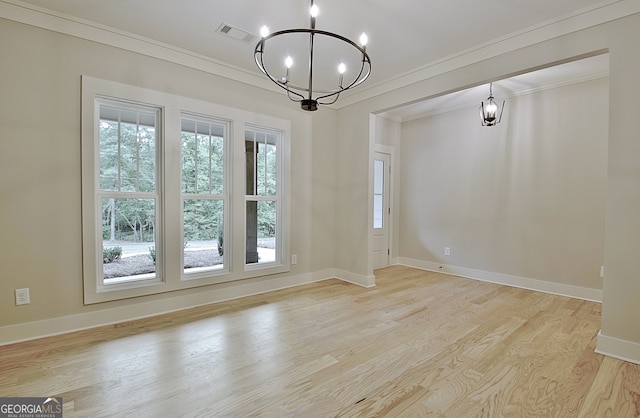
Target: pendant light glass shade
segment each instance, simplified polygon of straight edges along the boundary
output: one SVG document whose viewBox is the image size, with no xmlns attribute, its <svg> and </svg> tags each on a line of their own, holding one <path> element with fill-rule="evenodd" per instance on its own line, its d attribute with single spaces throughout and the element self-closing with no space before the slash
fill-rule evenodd
<svg viewBox="0 0 640 418">
<path fill-rule="evenodd" d="M 490 95 L 485 101 L 481 102 L 480 109 L 480 114 L 482 126 L 494 126 L 501 122 L 505 101 L 503 101 L 500 107 L 496 102 L 492 92 L 492 82 L 490 85 Z"/>
</svg>

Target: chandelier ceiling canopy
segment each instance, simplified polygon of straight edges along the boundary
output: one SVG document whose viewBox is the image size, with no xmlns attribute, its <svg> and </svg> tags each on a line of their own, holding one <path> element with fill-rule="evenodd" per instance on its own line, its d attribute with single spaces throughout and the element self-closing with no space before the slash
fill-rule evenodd
<svg viewBox="0 0 640 418">
<path fill-rule="evenodd" d="M 286 91 L 290 100 L 300 103 L 303 110 L 314 111 L 321 105 L 330 105 L 337 101 L 341 93 L 362 84 L 369 76 L 371 71 L 371 61 L 366 51 L 367 35 L 362 33 L 358 44 L 343 36 L 332 32 L 316 29 L 316 19 L 319 13 L 319 7 L 311 0 L 309 28 L 289 29 L 270 33 L 266 26 L 261 29 L 261 39 L 257 44 L 254 51 L 254 58 L 257 66 L 271 81 Z"/>
</svg>

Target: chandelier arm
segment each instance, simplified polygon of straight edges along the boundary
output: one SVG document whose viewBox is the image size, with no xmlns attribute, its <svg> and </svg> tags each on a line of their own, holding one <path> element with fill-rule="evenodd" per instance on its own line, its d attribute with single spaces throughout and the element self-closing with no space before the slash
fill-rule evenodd
<svg viewBox="0 0 640 418">
<path fill-rule="evenodd" d="M 305 97 L 289 87 L 287 82 L 283 82 L 277 79 L 267 72 L 264 66 L 263 60 L 264 44 L 264 39 L 257 44 L 254 53 L 254 59 L 258 67 L 264 75 L 265 75 L 275 84 L 286 91 L 290 99 L 291 100 L 297 102 L 304 100 Z M 299 100 L 294 99 L 290 96 L 292 94 L 300 98 Z"/>
<path fill-rule="evenodd" d="M 317 98 L 316 101 L 319 103 L 317 104 L 326 105 L 330 105 L 335 103 L 338 99 L 340 95 L 341 91 L 330 95 L 328 95 L 322 96 Z M 328 97 L 332 97 L 333 95 L 333 100 L 331 101 L 323 102 L 325 101 L 321 102 L 321 100 Z"/>
<path fill-rule="evenodd" d="M 329 94 L 321 96 L 316 99 L 318 101 L 335 95 L 339 95 L 342 92 L 357 86 L 363 82 L 369 77 L 371 69 L 370 62 L 368 59 L 368 56 L 363 55 L 363 63 L 361 67 L 360 71 L 358 75 L 350 84 L 335 91 L 325 92 Z M 361 78 L 364 71 L 365 64 L 367 64 L 367 71 L 364 77 Z M 337 101 L 337 97 L 331 102 L 321 104 L 332 104 Z M 324 92 L 317 92 L 320 93 L 326 93 Z"/>
<path fill-rule="evenodd" d="M 340 90 L 328 92 L 328 94 L 321 96 L 317 97 L 316 99 L 319 103 L 321 100 L 334 96 L 340 96 L 338 95 L 347 89 L 342 89 Z M 323 103 L 321 104 L 334 104 L 337 99 L 337 97 L 331 102 Z"/>
<path fill-rule="evenodd" d="M 292 101 L 298 103 L 304 100 L 304 96 L 301 95 L 292 90 L 285 88 L 288 98 Z M 294 97 L 292 97 L 292 94 L 296 96 L 298 96 L 298 98 Z"/>
<path fill-rule="evenodd" d="M 355 87 L 359 85 L 363 82 L 369 77 L 371 70 L 371 64 L 368 56 L 365 51 L 363 55 L 363 64 L 361 67 L 359 75 L 354 80 L 354 81 L 345 88 L 343 89 L 346 90 Z M 365 64 L 367 65 L 367 71 L 363 78 L 362 74 L 364 70 Z"/>
<path fill-rule="evenodd" d="M 371 61 L 365 49 L 351 40 L 341 35 L 326 31 L 314 29 L 299 28 L 301 29 L 288 29 L 275 32 L 261 39 L 256 46 L 254 52 L 254 59 L 259 69 L 274 83 L 288 92 L 289 98 L 293 101 L 300 101 L 305 100 L 305 96 L 299 92 L 305 93 L 309 95 L 309 100 L 313 100 L 312 72 L 313 52 L 313 37 L 316 35 L 328 36 L 345 42 L 357 49 L 362 55 L 362 65 L 358 76 L 348 85 L 335 90 L 317 90 L 316 93 L 324 94 L 316 99 L 316 101 L 338 95 L 344 91 L 357 86 L 364 82 L 369 76 L 371 72 Z M 311 38 L 310 65 L 310 82 L 307 88 L 283 82 L 271 75 L 266 69 L 263 62 L 263 57 L 266 41 L 275 37 L 294 33 L 309 34 Z M 333 104 L 337 100 L 337 96 L 333 101 L 321 104 Z M 294 100 L 290 95 L 293 94 L 301 100 Z M 365 64 L 367 68 L 365 73 Z"/>
</svg>

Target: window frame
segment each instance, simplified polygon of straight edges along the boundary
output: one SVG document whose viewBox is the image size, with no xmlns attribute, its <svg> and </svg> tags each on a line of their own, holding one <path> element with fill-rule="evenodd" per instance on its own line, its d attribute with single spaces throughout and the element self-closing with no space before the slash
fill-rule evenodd
<svg viewBox="0 0 640 418">
<path fill-rule="evenodd" d="M 291 121 L 283 119 L 233 108 L 214 103 L 83 75 L 82 80 L 81 129 L 83 276 L 85 305 L 148 295 L 289 272 L 290 224 L 290 143 Z M 103 224 L 97 222 L 97 191 L 99 187 L 99 141 L 99 131 L 96 121 L 100 120 L 96 97 L 113 99 L 118 102 L 147 105 L 161 110 L 161 128 L 163 135 L 163 145 L 157 149 L 160 160 L 158 177 L 161 213 L 156 222 L 163 230 L 157 237 L 162 243 L 160 258 L 162 264 L 156 268 L 162 272 L 162 279 L 149 283 L 125 284 L 116 288 L 109 285 L 108 289 L 99 286 L 102 269 L 96 237 L 101 237 Z M 229 201 L 224 213 L 225 247 L 225 269 L 185 275 L 183 253 L 183 200 L 181 184 L 181 119 L 182 115 L 198 115 L 213 120 L 229 121 L 228 143 L 226 159 L 227 167 L 225 182 L 228 186 L 224 194 Z M 244 262 L 245 252 L 246 222 L 244 144 L 244 130 L 247 125 L 281 132 L 279 185 L 282 201 L 280 228 L 280 262 L 260 265 L 247 269 Z"/>
</svg>

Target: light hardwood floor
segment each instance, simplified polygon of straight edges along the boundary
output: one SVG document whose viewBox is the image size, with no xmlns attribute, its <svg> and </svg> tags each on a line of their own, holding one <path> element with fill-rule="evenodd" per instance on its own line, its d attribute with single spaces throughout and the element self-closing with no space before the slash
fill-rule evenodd
<svg viewBox="0 0 640 418">
<path fill-rule="evenodd" d="M 0 396 L 63 396 L 65 418 L 76 417 L 463 417 L 640 417 L 640 366 L 594 354 L 595 341 L 600 325 L 600 304 L 396 266 L 376 271 L 377 288 L 364 289 L 336 279 L 133 322 L 0 347 Z"/>
</svg>

